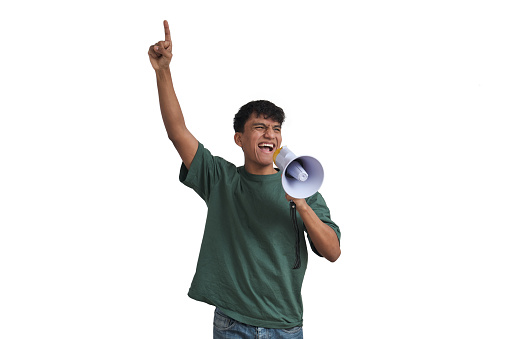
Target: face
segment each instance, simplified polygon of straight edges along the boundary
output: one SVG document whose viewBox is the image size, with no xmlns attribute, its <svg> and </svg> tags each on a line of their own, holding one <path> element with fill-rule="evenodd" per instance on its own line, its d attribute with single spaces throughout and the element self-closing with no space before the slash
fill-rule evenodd
<svg viewBox="0 0 509 339">
<path fill-rule="evenodd" d="M 276 121 L 270 119 L 266 119 L 261 115 L 257 117 L 256 114 L 252 114 L 246 122 L 243 133 L 239 132 L 235 133 L 235 142 L 243 149 L 245 157 L 245 168 L 253 174 L 269 174 L 274 173 L 273 164 L 273 157 L 274 151 L 280 147 L 282 139 L 281 134 L 281 125 Z"/>
</svg>

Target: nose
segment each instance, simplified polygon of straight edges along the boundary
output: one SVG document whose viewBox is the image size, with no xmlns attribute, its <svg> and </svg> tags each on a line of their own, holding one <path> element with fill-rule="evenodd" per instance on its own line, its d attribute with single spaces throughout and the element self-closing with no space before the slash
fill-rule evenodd
<svg viewBox="0 0 509 339">
<path fill-rule="evenodd" d="M 270 128 L 266 128 L 265 131 L 264 136 L 269 139 L 273 139 L 275 138 L 275 134 L 274 130 Z"/>
</svg>

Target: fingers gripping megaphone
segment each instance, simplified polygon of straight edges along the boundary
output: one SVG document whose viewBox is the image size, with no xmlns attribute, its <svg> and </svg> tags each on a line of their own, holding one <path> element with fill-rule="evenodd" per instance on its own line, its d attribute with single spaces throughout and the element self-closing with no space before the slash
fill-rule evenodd
<svg viewBox="0 0 509 339">
<path fill-rule="evenodd" d="M 324 171 L 322 166 L 316 158 L 309 156 L 300 156 L 298 157 L 285 146 L 283 146 L 274 153 L 273 159 L 275 164 L 282 172 L 282 186 L 286 193 L 292 197 L 298 199 L 306 198 L 317 192 L 323 183 L 324 175 Z"/>
</svg>

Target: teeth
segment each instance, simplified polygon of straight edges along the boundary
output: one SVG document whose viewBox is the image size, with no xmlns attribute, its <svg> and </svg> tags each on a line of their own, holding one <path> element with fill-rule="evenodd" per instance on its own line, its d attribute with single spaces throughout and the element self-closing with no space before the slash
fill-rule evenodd
<svg viewBox="0 0 509 339">
<path fill-rule="evenodd" d="M 274 150 L 275 146 L 274 144 L 268 143 L 261 143 L 260 142 L 259 147 L 268 147 L 270 152 L 272 152 Z"/>
</svg>

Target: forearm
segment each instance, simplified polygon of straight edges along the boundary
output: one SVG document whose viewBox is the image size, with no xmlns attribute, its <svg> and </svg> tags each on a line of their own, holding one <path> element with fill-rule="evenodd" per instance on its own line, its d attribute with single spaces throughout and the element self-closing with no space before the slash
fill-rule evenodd
<svg viewBox="0 0 509 339">
<path fill-rule="evenodd" d="M 157 84 L 158 90 L 160 107 L 163 121 L 169 138 L 173 141 L 178 138 L 179 134 L 187 130 L 181 108 L 175 92 L 169 67 L 157 70 L 156 71 Z"/>
<path fill-rule="evenodd" d="M 185 166 L 189 169 L 193 160 L 199 145 L 198 140 L 187 130 L 181 108 L 174 90 L 171 73 L 169 66 L 173 55 L 171 38 L 168 24 L 166 20 L 164 21 L 165 41 L 160 41 L 150 47 L 148 53 L 151 64 L 155 71 L 156 75 L 160 106 L 163 121 L 169 138 L 172 142 L 180 156 Z"/>
<path fill-rule="evenodd" d="M 341 251 L 339 241 L 337 236 L 333 229 L 321 221 L 311 207 L 307 204 L 305 200 L 300 200 L 296 206 L 296 207 L 305 225 L 310 238 L 318 252 L 329 261 L 334 262 L 339 258 Z"/>
</svg>

